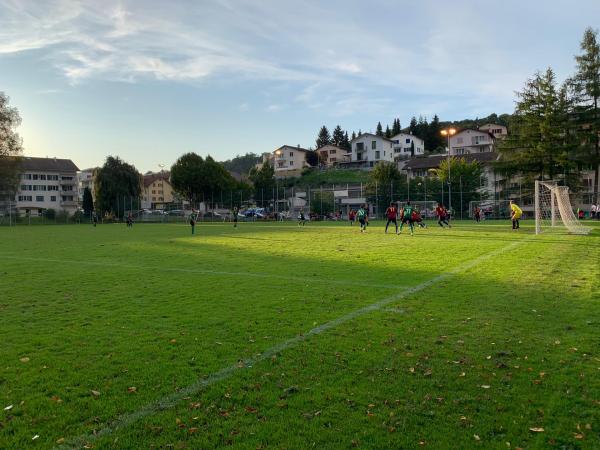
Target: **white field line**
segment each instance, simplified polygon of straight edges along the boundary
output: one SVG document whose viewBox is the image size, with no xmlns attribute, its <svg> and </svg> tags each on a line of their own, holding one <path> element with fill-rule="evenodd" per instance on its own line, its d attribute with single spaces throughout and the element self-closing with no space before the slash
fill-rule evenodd
<svg viewBox="0 0 600 450">
<path fill-rule="evenodd" d="M 244 272 L 220 271 L 205 269 L 162 267 L 155 267 L 139 265 L 133 265 L 100 261 L 73 260 L 46 258 L 39 258 L 3 255 L 2 258 L 8 259 L 37 262 L 45 262 L 65 264 L 76 264 L 137 270 L 150 271 L 167 271 L 185 273 L 221 276 L 230 276 L 267 279 L 268 278 L 290 281 L 317 283 L 340 285 L 346 285 L 390 289 L 396 289 L 405 287 L 405 285 L 395 284 L 386 284 L 372 283 L 353 280 L 325 279 L 317 277 L 302 277 L 274 274 L 254 272 Z"/>
<path fill-rule="evenodd" d="M 111 434 L 118 430 L 125 428 L 137 421 L 154 413 L 174 407 L 185 398 L 197 393 L 203 389 L 229 377 L 238 371 L 248 368 L 304 341 L 312 336 L 320 334 L 342 324 L 373 311 L 377 311 L 388 305 L 425 289 L 457 274 L 475 267 L 484 261 L 507 251 L 511 250 L 525 242 L 524 239 L 476 258 L 420 284 L 384 298 L 375 303 L 353 311 L 316 327 L 303 334 L 298 335 L 282 342 L 253 357 L 236 364 L 228 366 L 201 379 L 177 392 L 148 404 L 136 411 L 120 415 L 104 427 L 98 430 L 93 434 L 85 434 L 70 439 L 58 448 L 65 448 L 80 447 L 97 439 Z"/>
</svg>

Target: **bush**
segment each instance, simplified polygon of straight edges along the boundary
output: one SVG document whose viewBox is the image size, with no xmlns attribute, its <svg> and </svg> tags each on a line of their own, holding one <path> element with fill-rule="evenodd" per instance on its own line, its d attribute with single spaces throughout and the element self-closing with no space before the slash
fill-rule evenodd
<svg viewBox="0 0 600 450">
<path fill-rule="evenodd" d="M 68 212 L 64 210 L 60 210 L 56 215 L 56 221 L 59 223 L 67 223 L 69 216 Z"/>
<path fill-rule="evenodd" d="M 45 214 L 46 219 L 53 220 L 56 218 L 56 212 L 54 209 L 50 208 L 44 211 L 44 216 Z"/>
<path fill-rule="evenodd" d="M 73 213 L 72 218 L 74 222 L 78 223 L 82 222 L 85 218 L 86 217 L 83 211 L 79 210 L 78 210 Z"/>
</svg>

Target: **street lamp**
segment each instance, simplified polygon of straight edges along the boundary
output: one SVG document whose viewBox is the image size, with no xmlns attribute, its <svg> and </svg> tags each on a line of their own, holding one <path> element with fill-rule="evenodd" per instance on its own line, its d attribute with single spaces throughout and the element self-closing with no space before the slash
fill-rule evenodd
<svg viewBox="0 0 600 450">
<path fill-rule="evenodd" d="M 449 194 L 448 207 L 449 211 L 452 212 L 451 199 L 451 179 L 450 156 L 450 140 L 451 136 L 457 133 L 456 128 L 449 128 L 440 131 L 442 135 L 447 137 L 448 145 L 447 161 L 448 169 L 448 196 Z"/>
</svg>

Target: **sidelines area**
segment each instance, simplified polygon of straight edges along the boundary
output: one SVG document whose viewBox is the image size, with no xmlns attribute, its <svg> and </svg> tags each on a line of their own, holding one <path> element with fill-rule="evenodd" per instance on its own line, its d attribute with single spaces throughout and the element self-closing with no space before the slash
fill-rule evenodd
<svg viewBox="0 0 600 450">
<path fill-rule="evenodd" d="M 309 330 L 304 334 L 297 335 L 278 344 L 253 357 L 226 367 L 203 378 L 175 393 L 150 403 L 136 411 L 120 415 L 111 422 L 93 434 L 86 434 L 71 438 L 58 448 L 80 447 L 97 439 L 109 435 L 159 411 L 171 408 L 181 402 L 184 398 L 197 393 L 205 388 L 230 377 L 238 371 L 251 368 L 256 364 L 268 359 L 274 355 L 298 344 L 313 336 L 318 335 L 338 326 L 371 312 L 379 310 L 391 304 L 427 288 L 455 275 L 473 268 L 487 260 L 511 250 L 529 241 L 529 239 L 522 239 L 471 260 L 415 286 L 403 290 L 362 308 L 350 312 Z M 13 257 L 15 259 L 28 259 L 24 258 Z"/>
<path fill-rule="evenodd" d="M 347 285 L 388 289 L 397 289 L 403 287 L 402 285 L 387 284 L 367 283 L 359 282 L 351 280 L 326 280 L 315 277 L 302 277 L 253 272 L 240 272 L 218 271 L 203 269 L 171 268 L 167 267 L 157 267 L 100 262 L 98 261 L 74 260 L 70 260 L 47 258 L 37 258 L 3 255 L 3 258 L 8 259 L 37 262 L 46 262 L 71 264 L 71 263 L 94 266 L 119 268 L 135 270 L 146 270 L 150 271 L 155 270 L 188 273 L 222 276 L 233 276 L 265 279 L 270 278 L 289 281 L 308 282 L 318 282 L 326 284 Z"/>
</svg>

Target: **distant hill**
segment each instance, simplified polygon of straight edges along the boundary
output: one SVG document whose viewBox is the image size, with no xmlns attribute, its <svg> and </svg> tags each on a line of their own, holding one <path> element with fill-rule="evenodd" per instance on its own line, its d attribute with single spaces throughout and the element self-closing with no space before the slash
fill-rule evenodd
<svg viewBox="0 0 600 450">
<path fill-rule="evenodd" d="M 247 153 L 241 156 L 239 155 L 231 159 L 222 162 L 222 163 L 226 170 L 240 174 L 244 175 L 248 173 L 251 168 L 256 164 L 261 161 L 261 156 L 254 153 Z"/>
</svg>

